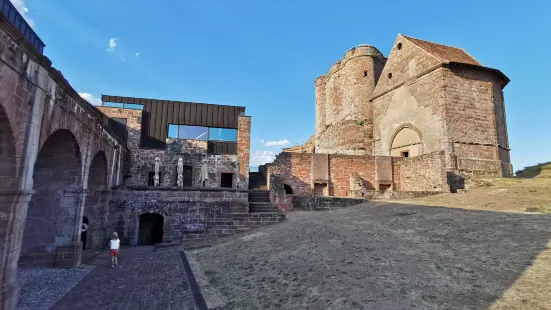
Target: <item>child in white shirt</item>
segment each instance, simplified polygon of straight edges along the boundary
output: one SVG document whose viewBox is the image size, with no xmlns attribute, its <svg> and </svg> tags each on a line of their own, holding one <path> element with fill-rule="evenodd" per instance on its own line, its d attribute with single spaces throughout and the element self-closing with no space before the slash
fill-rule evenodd
<svg viewBox="0 0 551 310">
<path fill-rule="evenodd" d="M 110 255 L 112 259 L 112 267 L 118 266 L 118 254 L 120 246 L 120 241 L 117 232 L 113 232 L 112 237 L 110 241 Z"/>
</svg>

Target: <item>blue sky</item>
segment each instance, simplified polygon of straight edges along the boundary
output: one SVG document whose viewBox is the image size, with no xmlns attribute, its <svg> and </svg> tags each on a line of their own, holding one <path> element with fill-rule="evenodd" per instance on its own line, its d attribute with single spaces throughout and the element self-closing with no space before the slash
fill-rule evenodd
<svg viewBox="0 0 551 310">
<path fill-rule="evenodd" d="M 551 160 L 551 104 L 547 90 L 551 86 L 549 54 L 551 50 L 551 2 L 545 1 L 376 1 L 354 0 L 343 1 L 315 0 L 218 0 L 204 1 L 170 0 L 154 1 L 132 0 L 12 0 L 32 22 L 34 29 L 46 44 L 45 53 L 76 89 L 91 101 L 103 94 L 165 99 L 245 106 L 252 117 L 252 167 L 272 158 L 281 148 L 305 142 L 314 131 L 315 118 L 314 79 L 323 74 L 350 48 L 359 44 L 373 44 L 387 56 L 398 33 L 465 49 L 484 65 L 499 69 L 512 80 L 504 90 L 512 158 L 515 171 L 525 166 Z"/>
</svg>

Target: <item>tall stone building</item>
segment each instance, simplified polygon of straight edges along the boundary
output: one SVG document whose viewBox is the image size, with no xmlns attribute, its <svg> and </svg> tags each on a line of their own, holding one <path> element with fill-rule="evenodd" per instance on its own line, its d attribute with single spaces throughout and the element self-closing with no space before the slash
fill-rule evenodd
<svg viewBox="0 0 551 310">
<path fill-rule="evenodd" d="M 464 50 L 404 36 L 399 34 L 387 58 L 373 46 L 361 45 L 346 52 L 345 56 L 331 67 L 328 73 L 315 79 L 316 119 L 315 135 L 304 145 L 284 150 L 274 162 L 261 168 L 267 175 L 276 174 L 292 191 L 294 195 L 356 196 L 360 193 L 389 191 L 396 195 L 430 193 L 461 190 L 470 179 L 487 176 L 512 176 L 503 94 L 503 89 L 510 80 L 498 70 L 483 66 Z"/>
</svg>

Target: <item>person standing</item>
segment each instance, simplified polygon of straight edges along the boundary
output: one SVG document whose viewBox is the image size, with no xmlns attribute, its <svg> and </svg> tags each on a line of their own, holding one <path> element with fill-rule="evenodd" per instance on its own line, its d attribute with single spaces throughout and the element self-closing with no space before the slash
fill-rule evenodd
<svg viewBox="0 0 551 310">
<path fill-rule="evenodd" d="M 110 254 L 112 263 L 112 267 L 118 266 L 118 257 L 120 245 L 120 240 L 117 232 L 113 232 L 112 237 L 110 241 Z"/>
</svg>

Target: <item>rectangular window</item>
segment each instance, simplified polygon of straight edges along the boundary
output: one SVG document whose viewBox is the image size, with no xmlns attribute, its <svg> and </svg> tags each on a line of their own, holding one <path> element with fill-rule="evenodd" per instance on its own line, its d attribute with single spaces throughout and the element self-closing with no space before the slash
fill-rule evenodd
<svg viewBox="0 0 551 310">
<path fill-rule="evenodd" d="M 143 105 L 141 104 L 134 104 L 124 103 L 123 106 L 125 108 L 130 109 L 143 110 Z"/>
<path fill-rule="evenodd" d="M 235 129 L 219 128 L 209 128 L 209 140 L 214 141 L 229 141 L 233 142 L 237 141 L 237 130 Z"/>
<path fill-rule="evenodd" d="M 125 126 L 126 126 L 127 120 L 126 118 L 111 118 L 115 121 Z"/>
<path fill-rule="evenodd" d="M 194 126 L 180 125 L 172 124 L 168 124 L 168 138 L 174 138 L 190 140 L 208 140 L 208 127 Z"/>
<path fill-rule="evenodd" d="M 178 138 L 178 125 L 173 124 L 169 124 L 168 127 L 168 138 Z"/>
<path fill-rule="evenodd" d="M 130 109 L 143 110 L 143 105 L 141 104 L 123 103 L 105 102 L 103 102 L 102 105 L 107 107 L 122 108 Z"/>
<path fill-rule="evenodd" d="M 103 102 L 103 106 L 109 107 L 122 108 L 123 106 L 123 104 L 121 103 L 105 102 Z"/>
</svg>

